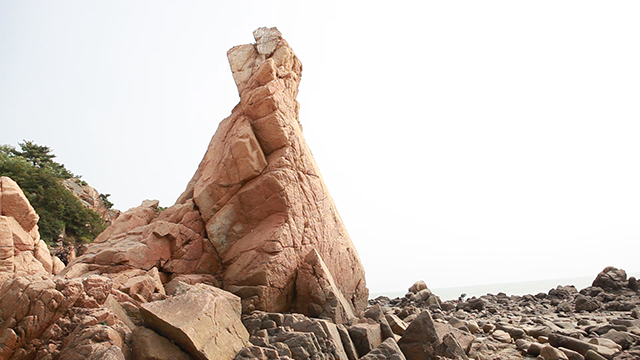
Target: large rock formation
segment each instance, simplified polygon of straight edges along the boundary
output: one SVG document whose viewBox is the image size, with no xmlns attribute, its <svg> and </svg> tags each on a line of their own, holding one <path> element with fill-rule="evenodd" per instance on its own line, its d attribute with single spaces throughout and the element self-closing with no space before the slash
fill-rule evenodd
<svg viewBox="0 0 640 360">
<path fill-rule="evenodd" d="M 244 311 L 295 311 L 344 323 L 365 309 L 368 294 L 362 265 L 302 135 L 296 98 L 302 65 L 277 29 L 260 28 L 253 33 L 257 44 L 236 46 L 227 53 L 241 101 L 229 117 L 221 122 L 197 171 L 175 205 L 159 213 L 156 204 L 146 203 L 121 215 L 96 241 L 85 254 L 73 261 L 65 271 L 67 278 L 89 273 L 102 273 L 114 278 L 115 274 L 136 269 L 146 271 L 156 267 L 165 283 L 175 277 L 196 275 L 241 297 Z M 296 291 L 310 292 L 303 296 Z"/>
<path fill-rule="evenodd" d="M 45 244 L 38 238 L 37 216 L 16 184 L 9 179 L 0 179 L 0 309 L 0 359 L 206 359 L 229 360 L 255 356 L 304 358 L 337 358 L 355 360 L 356 351 L 346 326 L 335 323 L 351 323 L 365 309 L 367 296 L 363 268 L 301 134 L 295 98 L 301 70 L 300 63 L 276 29 L 259 29 L 254 33 L 257 43 L 233 48 L 228 55 L 242 99 L 229 118 L 223 120 L 188 188 L 173 207 L 161 211 L 157 201 L 146 201 L 118 217 L 85 251 L 54 277 L 56 267 Z M 298 312 L 335 321 L 269 313 L 251 339 L 240 316 L 255 309 Z M 90 206 L 95 196 L 76 188 Z M 391 347 L 379 349 L 380 354 L 396 351 Z M 276 345 L 264 343 L 267 338 Z"/>
<path fill-rule="evenodd" d="M 159 245 L 174 229 L 160 221 L 140 236 L 149 242 L 128 248 L 129 243 L 120 244 L 121 248 L 106 249 L 104 241 L 91 248 L 98 254 L 95 265 L 85 263 L 75 267 L 73 272 L 65 271 L 66 277 L 53 277 L 52 272 L 61 262 L 52 260 L 47 246 L 38 236 L 37 215 L 16 183 L 3 176 L 0 180 L 0 299 L 0 359 L 63 359 L 67 360 L 128 359 L 212 359 L 231 360 L 247 341 L 249 336 L 241 322 L 241 303 L 238 297 L 223 290 L 202 284 L 192 286 L 177 279 L 168 285 L 172 292 L 168 300 L 156 263 L 168 250 Z M 131 262 L 138 267 L 114 266 L 110 269 L 99 264 L 103 260 L 113 262 L 107 254 L 131 255 Z M 155 214 L 156 203 L 150 203 L 129 213 L 128 218 L 145 220 L 145 215 Z M 133 322 L 123 306 L 135 317 L 145 310 L 151 320 Z M 129 233 L 127 226 L 112 227 L 109 234 Z M 183 255 L 207 260 L 190 252 L 193 247 L 183 246 Z M 207 282 L 207 277 L 195 278 L 185 275 L 185 281 Z M 143 325 L 155 328 L 163 334 L 158 334 Z M 95 275 L 102 270 L 110 277 Z M 163 265 L 171 266 L 171 259 Z M 82 277 L 73 276 L 74 272 Z"/>
<path fill-rule="evenodd" d="M 114 315 L 110 310 L 101 306 L 113 290 L 110 279 L 103 277 L 88 277 L 84 279 L 58 279 L 51 277 L 63 269 L 65 265 L 56 257 L 50 256 L 49 248 L 39 236 L 37 223 L 39 218 L 17 183 L 7 177 L 0 177 L 0 359 L 50 359 L 55 358 L 70 359 L 97 359 L 109 358 L 107 354 L 126 353 L 128 346 L 124 342 L 130 332 Z"/>
<path fill-rule="evenodd" d="M 257 44 L 236 46 L 227 53 L 241 100 L 231 115 L 221 123 L 196 173 L 177 203 L 185 203 L 191 198 L 200 210 L 209 241 L 214 245 L 222 263 L 222 281 L 225 288 L 252 302 L 248 307 L 271 311 L 294 309 L 306 314 L 312 313 L 308 304 L 299 304 L 295 295 L 297 273 L 311 252 L 315 251 L 331 273 L 339 290 L 356 311 L 362 311 L 366 306 L 367 291 L 361 263 L 302 135 L 302 130 L 298 121 L 298 104 L 296 100 L 302 65 L 277 29 L 260 28 L 253 33 Z M 325 304 L 314 304 L 319 308 Z"/>
</svg>

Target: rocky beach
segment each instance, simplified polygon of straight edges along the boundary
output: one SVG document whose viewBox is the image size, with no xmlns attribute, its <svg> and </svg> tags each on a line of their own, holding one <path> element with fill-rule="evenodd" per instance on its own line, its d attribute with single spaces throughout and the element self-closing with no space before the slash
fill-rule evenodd
<svg viewBox="0 0 640 360">
<path fill-rule="evenodd" d="M 278 359 L 289 360 L 335 360 L 526 359 L 640 359 L 640 287 L 635 277 L 616 267 L 607 267 L 583 290 L 567 284 L 539 294 L 509 296 L 503 293 L 443 301 L 422 281 L 412 284 L 404 297 L 369 299 L 364 268 L 301 132 L 297 94 L 303 66 L 277 28 L 258 28 L 254 33 L 255 43 L 232 47 L 227 55 L 241 101 L 220 124 L 197 170 L 174 205 L 165 209 L 152 199 L 123 213 L 109 211 L 109 226 L 91 243 L 62 260 L 53 254 L 38 232 L 39 217 L 14 179 L 0 177 L 0 359 L 15 360 L 167 360 L 171 359 L 220 360 Z M 90 207 L 94 199 L 77 184 L 69 184 Z"/>
<path fill-rule="evenodd" d="M 419 328 L 411 323 L 420 317 L 423 322 L 420 326 L 429 328 L 441 341 L 447 332 L 455 334 L 465 355 L 452 358 L 493 359 L 522 359 L 526 358 L 557 359 L 634 359 L 640 358 L 640 332 L 638 283 L 635 277 L 627 277 L 625 270 L 608 267 L 596 276 L 591 286 L 578 290 L 572 285 L 559 286 L 544 293 L 508 296 L 503 293 L 485 295 L 466 299 L 442 301 L 420 281 L 413 285 L 404 297 L 392 299 L 381 297 L 371 300 L 369 310 L 379 308 L 397 336 Z M 441 342 L 434 347 L 435 357 L 415 357 L 420 359 L 435 358 L 451 358 L 447 354 L 447 347 Z M 402 347 L 403 341 L 401 336 L 399 340 L 402 349 L 409 348 L 409 344 Z"/>
</svg>

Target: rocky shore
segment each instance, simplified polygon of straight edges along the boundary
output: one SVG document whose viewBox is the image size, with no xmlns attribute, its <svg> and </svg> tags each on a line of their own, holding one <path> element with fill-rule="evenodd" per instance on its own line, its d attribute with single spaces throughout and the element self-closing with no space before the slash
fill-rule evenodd
<svg viewBox="0 0 640 360">
<path fill-rule="evenodd" d="M 489 294 L 460 301 L 441 301 L 421 280 L 412 285 L 404 297 L 392 299 L 383 296 L 370 300 L 364 317 L 345 325 L 336 325 L 326 319 L 313 319 L 297 314 L 286 314 L 255 312 L 243 316 L 243 323 L 250 333 L 250 345 L 240 351 L 235 359 L 416 359 L 467 359 L 486 360 L 509 359 L 567 359 L 571 360 L 622 359 L 640 359 L 640 295 L 636 278 L 627 276 L 624 270 L 608 267 L 598 274 L 591 286 L 579 291 L 572 285 L 560 286 L 543 293 L 520 296 L 508 296 L 503 293 Z"/>
<path fill-rule="evenodd" d="M 393 299 L 381 297 L 369 301 L 371 309 L 379 306 L 392 327 L 402 349 L 408 349 L 407 341 L 402 339 L 407 334 L 424 328 L 424 324 L 414 325 L 415 319 L 422 319 L 422 323 L 434 323 L 432 330 L 442 342 L 442 332 L 437 329 L 445 324 L 458 330 L 465 355 L 460 354 L 457 358 L 488 359 L 523 359 L 527 358 L 552 359 L 640 359 L 640 295 L 636 278 L 627 276 L 625 270 L 609 267 L 598 274 L 591 286 L 580 290 L 571 285 L 559 286 L 544 293 L 508 297 L 505 293 L 489 294 L 460 301 L 442 301 L 421 282 L 415 283 L 404 297 Z M 448 358 L 445 348 L 436 340 L 435 357 Z M 434 357 L 416 357 L 425 359 Z"/>
<path fill-rule="evenodd" d="M 544 293 L 523 296 L 487 295 L 462 301 L 442 301 L 421 281 L 414 283 L 403 298 L 369 300 L 363 267 L 302 135 L 296 98 L 302 65 L 277 29 L 260 28 L 253 33 L 256 43 L 233 47 L 227 54 L 241 99 L 228 118 L 222 121 L 194 175 L 175 205 L 161 210 L 157 201 L 145 200 L 142 205 L 124 212 L 79 255 L 65 266 L 40 237 L 38 226 L 39 217 L 16 182 L 0 176 L 0 360 L 251 360 L 341 360 L 524 359 L 640 359 L 639 283 L 622 270 L 611 267 L 604 269 L 587 289 L 563 285 Z"/>
</svg>

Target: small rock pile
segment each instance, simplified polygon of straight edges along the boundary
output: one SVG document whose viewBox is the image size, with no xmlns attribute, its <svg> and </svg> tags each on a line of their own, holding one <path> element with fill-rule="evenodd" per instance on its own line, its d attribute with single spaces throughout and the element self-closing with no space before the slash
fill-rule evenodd
<svg viewBox="0 0 640 360">
<path fill-rule="evenodd" d="M 458 358 L 466 358 L 476 337 L 450 324 L 434 320 L 429 310 L 421 311 L 419 306 L 435 309 L 440 307 L 440 300 L 430 292 L 424 282 L 416 282 L 405 299 L 398 299 L 398 303 L 403 303 L 406 307 L 390 307 L 387 299 L 374 300 L 362 318 L 355 318 L 346 324 L 336 324 L 329 319 L 310 318 L 300 314 L 269 313 L 256 311 L 243 316 L 243 322 L 251 335 L 249 340 L 251 344 L 240 351 L 235 360 L 261 359 L 328 360 L 346 359 L 350 360 L 363 359 L 371 360 L 378 359 L 433 359 L 437 357 Z"/>
</svg>

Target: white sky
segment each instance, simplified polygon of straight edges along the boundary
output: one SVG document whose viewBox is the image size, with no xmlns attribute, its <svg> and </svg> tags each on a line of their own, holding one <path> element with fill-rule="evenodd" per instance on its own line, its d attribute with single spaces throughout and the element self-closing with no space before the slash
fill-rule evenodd
<svg viewBox="0 0 640 360">
<path fill-rule="evenodd" d="M 24 139 L 52 147 L 59 161 L 103 193 L 109 193 L 117 208 L 125 210 L 148 198 L 159 199 L 163 207 L 173 204 L 195 171 L 219 122 L 231 113 L 239 98 L 226 60 L 226 51 L 235 45 L 253 42 L 252 31 L 259 26 L 278 26 L 304 65 L 299 98 L 304 133 L 364 264 L 370 291 L 403 290 L 421 278 L 432 288 L 588 275 L 594 276 L 610 264 L 637 276 L 640 230 L 640 3 L 636 1 L 489 1 L 339 2 L 235 1 L 222 2 L 202 1 L 0 1 L 0 144 L 15 145 Z"/>
</svg>

